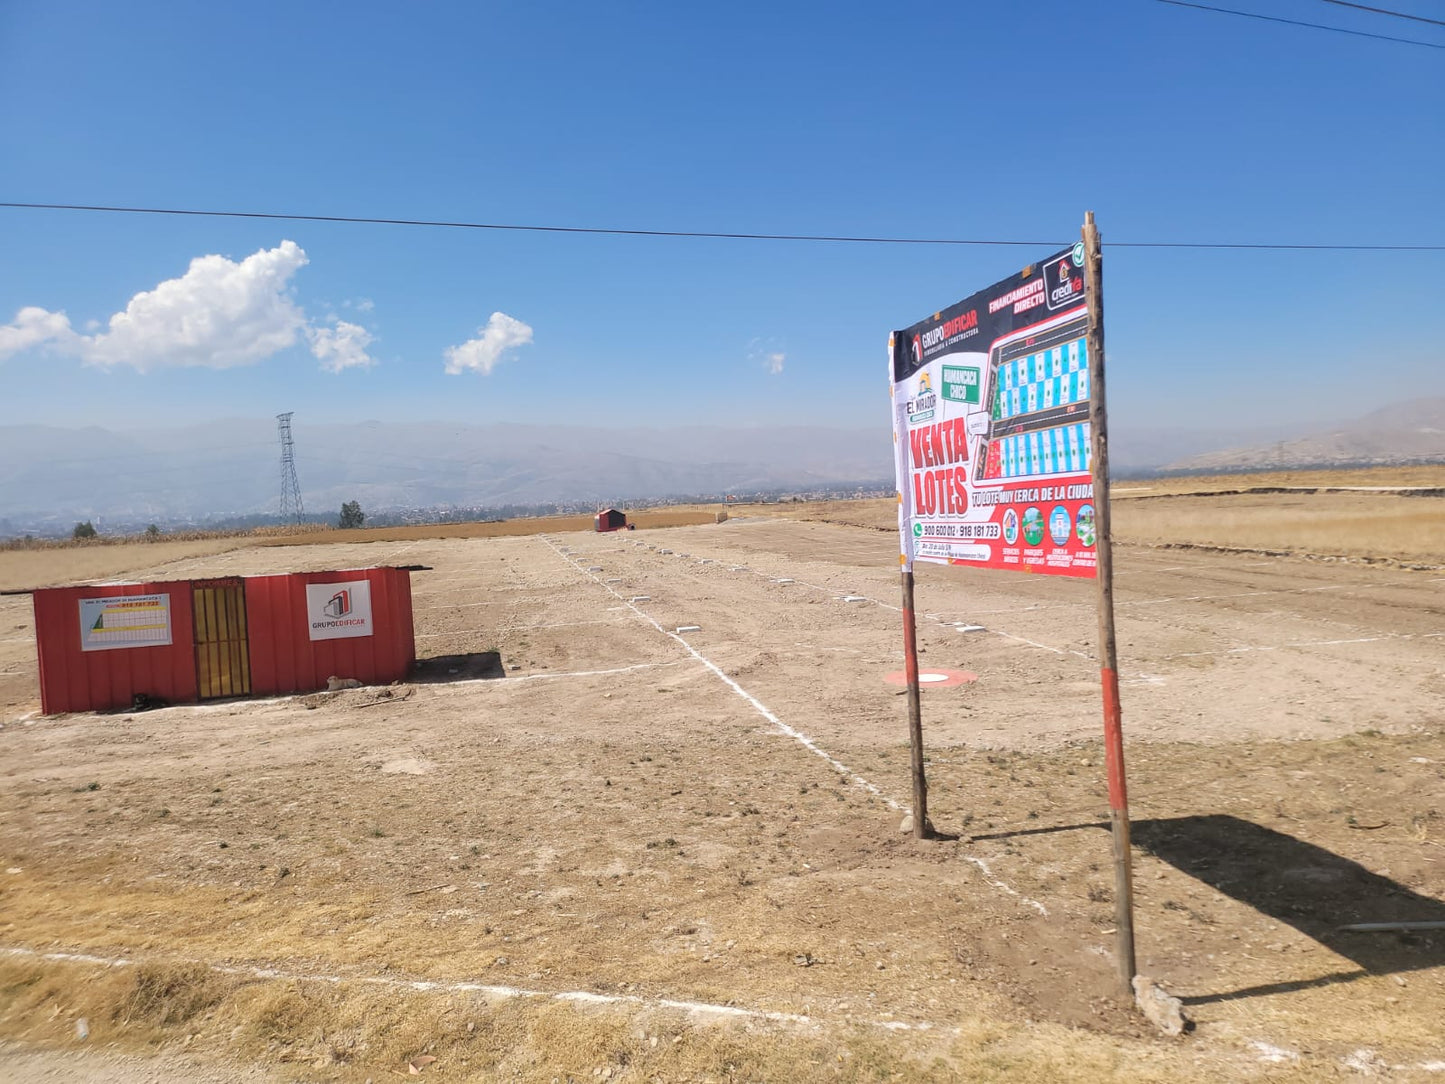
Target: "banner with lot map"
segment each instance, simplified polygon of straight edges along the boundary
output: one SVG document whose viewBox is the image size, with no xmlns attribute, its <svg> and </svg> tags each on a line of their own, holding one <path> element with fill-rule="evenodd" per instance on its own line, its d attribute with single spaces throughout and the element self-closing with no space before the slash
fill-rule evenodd
<svg viewBox="0 0 1445 1084">
<path fill-rule="evenodd" d="M 92 651 L 168 645 L 172 644 L 172 633 L 169 592 L 144 595 L 128 595 L 79 599 L 79 625 L 81 649 L 87 652 Z"/>
<path fill-rule="evenodd" d="M 1084 294 L 1084 248 L 1081 242 L 890 336 L 890 372 L 902 566 L 909 570 L 918 561 L 1087 577 L 1095 575 L 1094 505 L 1090 471 L 1089 374 L 1086 344 L 1088 322 Z"/>
</svg>

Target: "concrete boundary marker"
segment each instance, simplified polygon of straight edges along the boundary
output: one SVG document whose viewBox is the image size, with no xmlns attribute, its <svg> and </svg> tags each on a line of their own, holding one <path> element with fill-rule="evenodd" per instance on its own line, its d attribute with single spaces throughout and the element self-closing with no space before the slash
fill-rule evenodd
<svg viewBox="0 0 1445 1084">
<path fill-rule="evenodd" d="M 218 964 L 196 959 L 165 959 L 147 960 L 64 952 L 42 952 L 32 949 L 8 946 L 0 949 L 5 956 L 48 962 L 70 963 L 117 969 L 152 963 L 202 964 L 214 973 L 266 981 L 313 981 L 337 985 L 356 984 L 427 993 L 471 993 L 497 1000 L 546 1000 L 584 1004 L 673 1011 L 725 1019 L 765 1021 L 804 1026 L 820 1026 L 825 1023 L 851 1024 L 894 1031 L 926 1031 L 945 1030 L 932 1023 L 850 1018 L 828 1022 L 804 1014 L 670 998 L 649 998 L 638 995 L 604 994 L 581 990 L 548 991 L 500 984 L 396 979 L 377 976 L 350 976 L 280 969 Z"/>
</svg>

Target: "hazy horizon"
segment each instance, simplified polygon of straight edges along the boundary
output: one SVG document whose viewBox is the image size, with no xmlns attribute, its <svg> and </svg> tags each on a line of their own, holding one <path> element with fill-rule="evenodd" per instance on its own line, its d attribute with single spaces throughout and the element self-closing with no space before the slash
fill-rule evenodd
<svg viewBox="0 0 1445 1084">
<path fill-rule="evenodd" d="M 526 423 L 385 422 L 317 423 L 300 416 L 291 421 L 303 502 L 309 510 L 331 512 L 353 499 L 371 514 L 455 508 L 482 509 L 627 502 L 712 495 L 892 487 L 891 435 L 888 426 L 593 426 Z M 80 519 L 183 524 L 276 513 L 279 491 L 279 449 L 275 419 L 236 417 L 187 426 L 132 428 L 27 424 L 0 426 L 0 533 L 55 532 Z M 1196 430 L 1111 424 L 1111 460 L 1116 477 L 1216 464 L 1243 470 L 1315 457 L 1327 463 L 1445 455 L 1445 398 L 1396 404 L 1328 427 L 1274 426 Z"/>
</svg>

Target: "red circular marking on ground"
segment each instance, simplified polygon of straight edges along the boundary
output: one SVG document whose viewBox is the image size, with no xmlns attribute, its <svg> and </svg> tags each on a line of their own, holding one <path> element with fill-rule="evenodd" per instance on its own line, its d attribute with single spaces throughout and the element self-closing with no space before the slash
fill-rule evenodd
<svg viewBox="0 0 1445 1084">
<path fill-rule="evenodd" d="M 919 671 L 920 688 L 957 686 L 978 681 L 978 675 L 972 672 L 952 669 L 932 668 Z M 907 682 L 906 674 L 902 671 L 885 674 L 883 679 L 888 683 L 899 686 L 906 686 Z"/>
</svg>

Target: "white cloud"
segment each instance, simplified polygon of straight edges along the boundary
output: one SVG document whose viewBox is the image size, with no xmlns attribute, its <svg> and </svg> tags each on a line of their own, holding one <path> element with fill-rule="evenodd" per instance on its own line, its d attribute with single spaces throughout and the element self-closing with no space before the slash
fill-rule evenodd
<svg viewBox="0 0 1445 1084">
<path fill-rule="evenodd" d="M 528 325 L 502 312 L 494 312 L 485 327 L 479 329 L 478 337 L 456 346 L 449 347 L 443 352 L 446 359 L 445 371 L 449 374 L 458 374 L 465 370 L 472 370 L 486 375 L 504 359 L 508 350 L 533 342 L 533 329 Z"/>
<path fill-rule="evenodd" d="M 39 307 L 30 306 L 20 309 L 13 323 L 0 326 L 0 360 L 14 353 L 50 342 L 73 340 L 77 337 L 71 328 L 68 317 L 62 312 L 53 313 Z"/>
<path fill-rule="evenodd" d="M 771 375 L 778 375 L 783 372 L 787 353 L 777 348 L 780 344 L 776 338 L 754 338 L 748 342 L 748 359 L 762 366 Z"/>
<path fill-rule="evenodd" d="M 106 325 L 85 324 L 88 334 L 76 333 L 65 313 L 30 307 L 21 310 L 12 324 L 0 326 L 0 360 L 19 351 L 42 346 L 99 367 L 129 366 L 141 371 L 177 367 L 229 368 L 259 362 L 296 344 L 304 333 L 323 368 L 336 373 L 347 367 L 373 364 L 365 349 L 373 339 L 363 327 L 338 321 L 334 328 L 312 327 L 291 294 L 291 279 L 308 261 L 306 254 L 294 241 L 283 240 L 277 247 L 256 252 L 238 262 L 218 254 L 193 258 L 186 273 L 133 296 L 124 311 L 113 314 Z"/>
<path fill-rule="evenodd" d="M 338 319 L 334 321 L 334 327 L 312 327 L 307 329 L 307 336 L 310 342 L 312 354 L 320 361 L 323 370 L 333 373 L 339 373 L 348 368 L 359 367 L 364 368 L 373 366 L 377 362 L 366 351 L 375 339 L 367 329 L 359 325 Z"/>
</svg>

